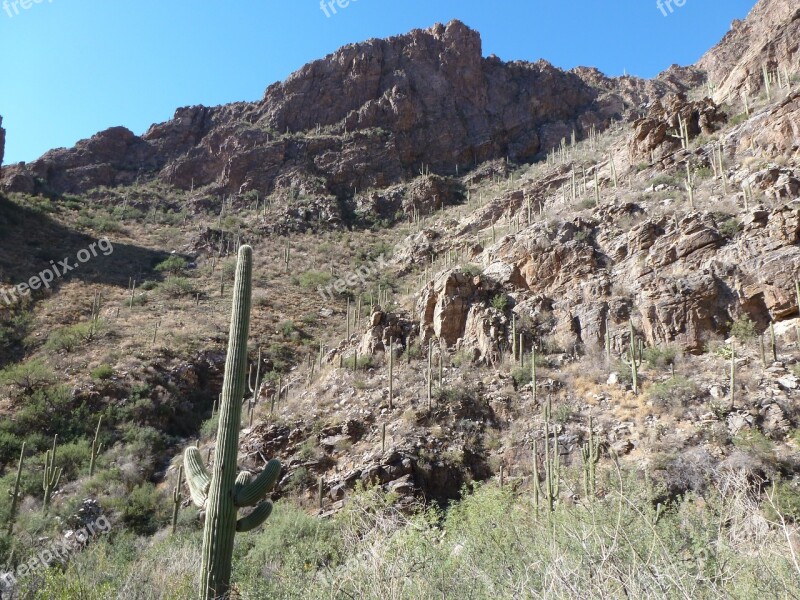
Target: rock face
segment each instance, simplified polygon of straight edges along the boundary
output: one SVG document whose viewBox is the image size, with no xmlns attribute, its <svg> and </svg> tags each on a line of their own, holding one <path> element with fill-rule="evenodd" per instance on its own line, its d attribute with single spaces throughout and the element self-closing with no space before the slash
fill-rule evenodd
<svg viewBox="0 0 800 600">
<path fill-rule="evenodd" d="M 727 117 L 711 99 L 706 98 L 702 100 L 691 102 L 683 95 L 671 94 L 662 101 L 656 100 L 649 110 L 647 117 L 634 121 L 634 130 L 629 147 L 630 158 L 633 163 L 644 157 L 654 160 L 658 160 L 682 148 L 679 131 L 681 122 L 686 124 L 690 141 L 701 134 L 710 135 L 727 121 Z"/>
<path fill-rule="evenodd" d="M 760 0 L 744 21 L 734 21 L 725 37 L 698 62 L 697 66 L 708 73 L 709 80 L 715 85 L 714 99 L 718 101 L 737 101 L 742 91 L 747 90 L 752 96 L 764 88 L 762 70 L 765 65 L 773 75 L 779 70 L 782 78 L 785 69 L 793 73 L 800 51 L 798 40 L 800 36 L 800 7 L 795 0 Z"/>
<path fill-rule="evenodd" d="M 684 91 L 697 75 L 677 68 L 667 77 L 646 82 L 632 77 L 608 78 L 595 69 L 559 70 L 545 61 L 505 63 L 494 57 L 483 58 L 480 35 L 457 21 L 404 35 L 345 46 L 332 55 L 303 67 L 283 82 L 269 86 L 262 101 L 209 108 L 199 106 L 178 109 L 172 121 L 153 126 L 140 138 L 123 128 L 112 128 L 77 144 L 74 148 L 54 150 L 28 165 L 4 168 L 2 186 L 11 191 L 82 192 L 101 185 L 112 186 L 157 178 L 182 189 L 208 187 L 211 192 L 233 194 L 257 189 L 262 195 L 290 187 L 303 196 L 352 198 L 353 189 L 384 188 L 424 171 L 449 176 L 496 158 L 527 161 L 557 146 L 574 131 L 584 139 L 592 126 L 603 129 L 613 120 L 624 118 L 635 108 L 670 91 Z"/>
<path fill-rule="evenodd" d="M 511 311 L 535 329 L 538 338 L 548 337 L 566 352 L 603 350 L 607 328 L 614 351 L 619 355 L 627 344 L 628 320 L 632 319 L 649 345 L 674 344 L 689 352 L 702 351 L 709 337 L 727 335 L 732 322 L 746 314 L 761 330 L 794 314 L 798 309 L 794 285 L 800 273 L 800 208 L 795 200 L 771 210 L 756 205 L 743 221 L 741 235 L 722 234 L 720 217 L 712 213 L 691 212 L 677 221 L 664 217 L 645 219 L 620 236 L 614 224 L 626 214 L 641 214 L 634 205 L 608 206 L 597 220 L 579 218 L 555 228 L 539 222 L 484 249 L 475 261 L 485 265 L 481 276 L 468 276 L 458 269 L 443 271 L 421 291 L 416 308 L 423 339 L 435 338 L 449 347 L 467 350 L 476 361 L 492 362 L 501 348 L 511 345 Z M 760 178 L 767 190 L 781 188 L 781 174 L 771 176 L 769 170 Z M 504 312 L 492 306 L 498 295 L 510 300 Z"/>
<path fill-rule="evenodd" d="M 778 104 L 770 107 L 743 124 L 727 136 L 726 143 L 734 144 L 740 151 L 750 148 L 755 148 L 765 155 L 777 157 L 800 153 L 800 92 L 795 91 Z"/>
</svg>

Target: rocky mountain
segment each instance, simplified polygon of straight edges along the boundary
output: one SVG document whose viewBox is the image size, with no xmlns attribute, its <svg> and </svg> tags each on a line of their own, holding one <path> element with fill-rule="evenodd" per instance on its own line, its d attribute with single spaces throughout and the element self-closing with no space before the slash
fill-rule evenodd
<svg viewBox="0 0 800 600">
<path fill-rule="evenodd" d="M 217 460 L 216 430 L 236 249 L 248 243 L 254 259 L 248 378 L 237 465 L 255 474 L 274 456 L 282 462 L 275 515 L 238 566 L 242 597 L 285 597 L 259 586 L 270 582 L 310 598 L 335 595 L 334 578 L 351 597 L 454 598 L 442 590 L 402 593 L 379 582 L 441 581 L 417 574 L 421 564 L 480 557 L 455 573 L 480 572 L 490 599 L 505 594 L 568 597 L 640 595 L 710 597 L 783 597 L 798 585 L 790 548 L 800 549 L 800 145 L 800 94 L 796 50 L 797 10 L 784 0 L 764 0 L 694 67 L 673 66 L 652 80 L 607 77 L 592 67 L 563 71 L 545 63 L 506 62 L 483 56 L 479 35 L 457 21 L 387 39 L 349 45 L 271 86 L 259 102 L 183 109 L 142 136 L 117 127 L 27 164 L 3 166 L 0 181 L 0 292 L 72 255 L 82 263 L 0 314 L 0 454 L 11 487 L 23 441 L 36 479 L 23 490 L 17 529 L 51 533 L 58 527 L 38 514 L 41 476 L 55 434 L 66 468 L 50 514 L 63 520 L 80 501 L 136 537 L 138 548 L 123 567 L 93 569 L 104 556 L 78 554 L 80 589 L 95 583 L 109 597 L 186 597 L 197 575 L 200 523 L 181 487 L 180 452 L 195 442 L 207 464 Z M 498 518 L 475 521 L 476 536 L 490 545 L 476 555 L 450 520 L 481 488 L 499 494 L 474 512 L 497 506 Z M 423 504 L 438 506 L 425 550 L 397 569 L 409 539 L 407 515 Z M 351 544 L 340 555 L 307 542 L 342 521 L 361 523 L 357 535 L 333 535 Z M 574 565 L 528 595 L 533 564 L 562 564 L 570 546 L 578 553 Z M 546 541 L 517 569 L 507 559 L 518 554 L 520 530 Z M 531 514 L 543 533 L 520 526 L 499 546 L 508 515 Z M 187 556 L 166 581 L 158 580 L 161 556 Z M 361 487 L 387 493 L 386 505 L 359 505 Z M 102 445 L 95 474 L 84 465 L 93 435 Z M 645 545 L 609 562 L 610 551 L 627 538 Z M 297 544 L 283 537 L 300 524 L 291 509 L 308 519 Z M 105 236 L 114 252 L 81 260 Z M 661 543 L 665 554 L 643 571 L 640 562 Z M 13 546 L 19 557 L 38 552 L 39 540 Z M 363 587 L 355 561 L 376 577 Z M 592 534 L 573 535 L 606 513 Z M 170 501 L 179 535 L 168 535 Z M 759 578 L 764 563 L 785 574 Z M 495 553 L 504 559 L 495 572 L 485 564 Z M 286 548 L 297 553 L 294 571 L 285 563 Z M 660 573 L 684 577 L 675 588 Z"/>
<path fill-rule="evenodd" d="M 800 57 L 800 7 L 792 0 L 760 0 L 744 21 L 735 20 L 725 37 L 697 62 L 697 67 L 707 73 L 709 80 L 714 87 L 714 99 L 719 102 L 726 101 L 739 102 L 742 91 L 746 89 L 751 96 L 764 89 L 764 68 L 768 71 L 773 79 L 773 86 L 778 86 L 778 80 L 793 72 Z"/>
<path fill-rule="evenodd" d="M 255 190 L 267 195 L 278 189 L 296 188 L 306 195 L 351 198 L 354 189 L 381 188 L 410 178 L 421 171 L 453 176 L 497 157 L 525 163 L 552 150 L 575 132 L 579 140 L 588 136 L 591 129 L 603 130 L 616 120 L 624 119 L 651 100 L 669 91 L 685 91 L 701 77 L 693 70 L 675 68 L 651 82 L 631 77 L 611 79 L 594 69 L 580 68 L 568 73 L 547 63 L 503 62 L 495 57 L 483 58 L 480 35 L 457 21 L 400 36 L 350 45 L 299 70 L 283 82 L 269 86 L 262 101 L 209 108 L 198 106 L 179 109 L 171 121 L 154 126 L 141 137 L 119 126 L 78 143 L 75 148 L 50 151 L 34 163 L 4 168 L 2 185 L 7 191 L 80 193 L 99 186 L 116 186 L 157 179 L 184 190 L 207 187 L 214 193 L 234 194 Z"/>
</svg>

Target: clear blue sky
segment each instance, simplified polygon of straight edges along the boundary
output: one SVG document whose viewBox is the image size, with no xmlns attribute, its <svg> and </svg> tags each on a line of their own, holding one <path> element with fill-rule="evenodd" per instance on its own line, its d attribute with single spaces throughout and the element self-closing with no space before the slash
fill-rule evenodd
<svg viewBox="0 0 800 600">
<path fill-rule="evenodd" d="M 610 75 L 630 74 L 651 77 L 673 63 L 692 64 L 725 34 L 733 18 L 744 18 L 756 0 L 688 0 L 666 18 L 654 0 L 394 0 L 352 0 L 350 5 L 326 17 L 317 0 L 17 0 L 17 12 L 9 0 L 10 17 L 0 0 L 0 114 L 8 131 L 5 162 L 30 161 L 53 147 L 68 146 L 109 126 L 124 125 L 140 135 L 153 123 L 169 120 L 177 107 L 196 104 L 216 105 L 233 101 L 260 99 L 268 84 L 282 79 L 310 60 L 322 57 L 347 43 L 387 36 L 457 18 L 483 33 L 484 55 L 495 54 L 505 60 L 548 60 L 560 67 L 595 66 Z"/>
</svg>

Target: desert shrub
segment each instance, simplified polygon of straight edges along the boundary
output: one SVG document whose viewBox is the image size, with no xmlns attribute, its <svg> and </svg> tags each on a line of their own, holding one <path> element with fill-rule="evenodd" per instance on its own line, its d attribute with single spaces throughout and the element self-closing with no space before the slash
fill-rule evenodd
<svg viewBox="0 0 800 600">
<path fill-rule="evenodd" d="M 724 236 L 729 238 L 733 238 L 739 233 L 741 229 L 741 225 L 739 221 L 734 217 L 730 217 L 719 224 L 718 228 L 720 233 Z"/>
<path fill-rule="evenodd" d="M 153 535 L 166 521 L 164 508 L 165 504 L 155 486 L 148 482 L 137 486 L 118 502 L 117 507 L 122 523 L 135 533 L 142 535 Z"/>
<path fill-rule="evenodd" d="M 505 312 L 508 304 L 508 299 L 507 295 L 500 293 L 493 297 L 491 301 L 491 306 L 497 310 L 501 312 Z"/>
<path fill-rule="evenodd" d="M 92 340 L 94 336 L 101 332 L 105 327 L 104 321 L 99 321 L 94 325 L 88 322 L 76 324 L 58 329 L 51 333 L 44 347 L 52 352 L 63 352 L 70 353 L 83 344 Z"/>
<path fill-rule="evenodd" d="M 159 285 L 158 290 L 164 295 L 170 298 L 177 298 L 194 294 L 195 293 L 195 289 L 191 281 L 182 277 L 171 277 Z"/>
<path fill-rule="evenodd" d="M 743 315 L 732 324 L 730 332 L 732 336 L 743 342 L 749 341 L 755 339 L 757 336 L 755 325 L 748 315 Z"/>
<path fill-rule="evenodd" d="M 158 272 L 167 273 L 171 275 L 177 275 L 184 272 L 188 266 L 188 262 L 184 258 L 177 255 L 172 255 L 157 265 L 154 269 Z"/>
<path fill-rule="evenodd" d="M 358 355 L 357 361 L 356 370 L 366 370 L 372 368 L 374 365 L 373 357 L 368 355 Z M 355 356 L 351 356 L 344 358 L 343 363 L 344 367 L 348 369 L 353 369 L 354 364 Z"/>
<path fill-rule="evenodd" d="M 330 273 L 321 271 L 308 271 L 298 275 L 294 280 L 294 283 L 305 289 L 315 290 L 319 287 L 324 287 L 330 283 L 332 277 L 331 277 Z"/>
<path fill-rule="evenodd" d="M 678 353 L 676 346 L 666 346 L 662 347 L 652 346 L 644 349 L 643 353 L 643 357 L 648 366 L 652 368 L 667 368 L 674 364 Z"/>
<path fill-rule="evenodd" d="M 736 115 L 731 118 L 730 123 L 733 127 L 734 126 L 738 125 L 748 120 L 749 117 L 748 117 L 747 113 L 741 113 Z"/>
<path fill-rule="evenodd" d="M 775 458 L 773 453 L 774 445 L 764 434 L 757 430 L 753 429 L 746 429 L 739 432 L 733 439 L 734 446 L 746 453 L 761 460 L 767 464 L 773 464 Z"/>
<path fill-rule="evenodd" d="M 26 395 L 50 384 L 54 381 L 54 375 L 51 369 L 40 359 L 36 359 L 10 366 L 0 371 L 0 386 L 9 387 L 13 388 Z"/>
<path fill-rule="evenodd" d="M 105 380 L 109 379 L 113 376 L 114 372 L 113 367 L 107 364 L 102 364 L 97 367 L 90 372 L 91 377 L 96 380 Z"/>
<path fill-rule="evenodd" d="M 676 410 L 680 407 L 686 406 L 696 395 L 698 391 L 697 385 L 693 382 L 685 377 L 681 376 L 675 376 L 663 382 L 656 383 L 649 387 L 646 393 L 647 398 L 651 400 L 656 408 L 667 409 Z"/>
<path fill-rule="evenodd" d="M 286 320 L 281 322 L 278 326 L 279 331 L 284 338 L 292 338 L 297 337 L 298 330 L 294 322 L 290 320 Z"/>
<path fill-rule="evenodd" d="M 219 417 L 219 413 L 216 413 L 213 417 L 203 422 L 201 426 L 200 431 L 201 435 L 205 438 L 213 438 L 217 433 L 218 429 Z"/>
<path fill-rule="evenodd" d="M 795 523 L 800 523 L 800 490 L 797 481 L 787 481 L 779 479 L 773 482 L 772 488 L 766 491 L 767 499 L 762 505 L 765 515 L 768 519 L 774 522 L 779 522 L 781 517 Z"/>
<path fill-rule="evenodd" d="M 286 484 L 288 489 L 296 493 L 300 493 L 315 483 L 315 481 L 313 476 L 309 470 L 305 467 L 301 466 L 294 470 L 289 476 Z"/>
<path fill-rule="evenodd" d="M 461 268 L 462 274 L 469 278 L 473 278 L 482 274 L 482 270 L 480 266 L 473 264 L 468 264 Z"/>
</svg>

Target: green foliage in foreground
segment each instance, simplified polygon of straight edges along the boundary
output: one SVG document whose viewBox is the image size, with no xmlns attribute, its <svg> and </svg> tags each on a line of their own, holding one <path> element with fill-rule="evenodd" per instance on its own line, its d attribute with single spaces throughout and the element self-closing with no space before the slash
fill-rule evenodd
<svg viewBox="0 0 800 600">
<path fill-rule="evenodd" d="M 625 494 L 619 494 L 614 478 L 598 481 L 599 499 L 589 507 L 560 505 L 553 514 L 536 513 L 524 487 L 522 495 L 485 484 L 445 512 L 432 507 L 408 518 L 393 507 L 392 498 L 372 491 L 353 495 L 345 511 L 329 520 L 319 519 L 281 501 L 267 527 L 255 535 L 237 538 L 234 576 L 242 598 L 298 599 L 321 598 L 409 599 L 586 598 L 789 598 L 800 584 L 800 574 L 793 564 L 782 530 L 767 522 L 741 483 L 736 481 L 705 499 L 688 497 L 658 514 L 649 500 L 651 493 L 632 475 L 624 481 Z M 184 524 L 176 537 L 135 538 L 127 534 L 105 536 L 71 562 L 65 572 L 53 570 L 45 577 L 24 582 L 23 597 L 48 600 L 126 598 L 181 599 L 193 596 L 200 559 L 200 531 L 187 532 Z"/>
</svg>

